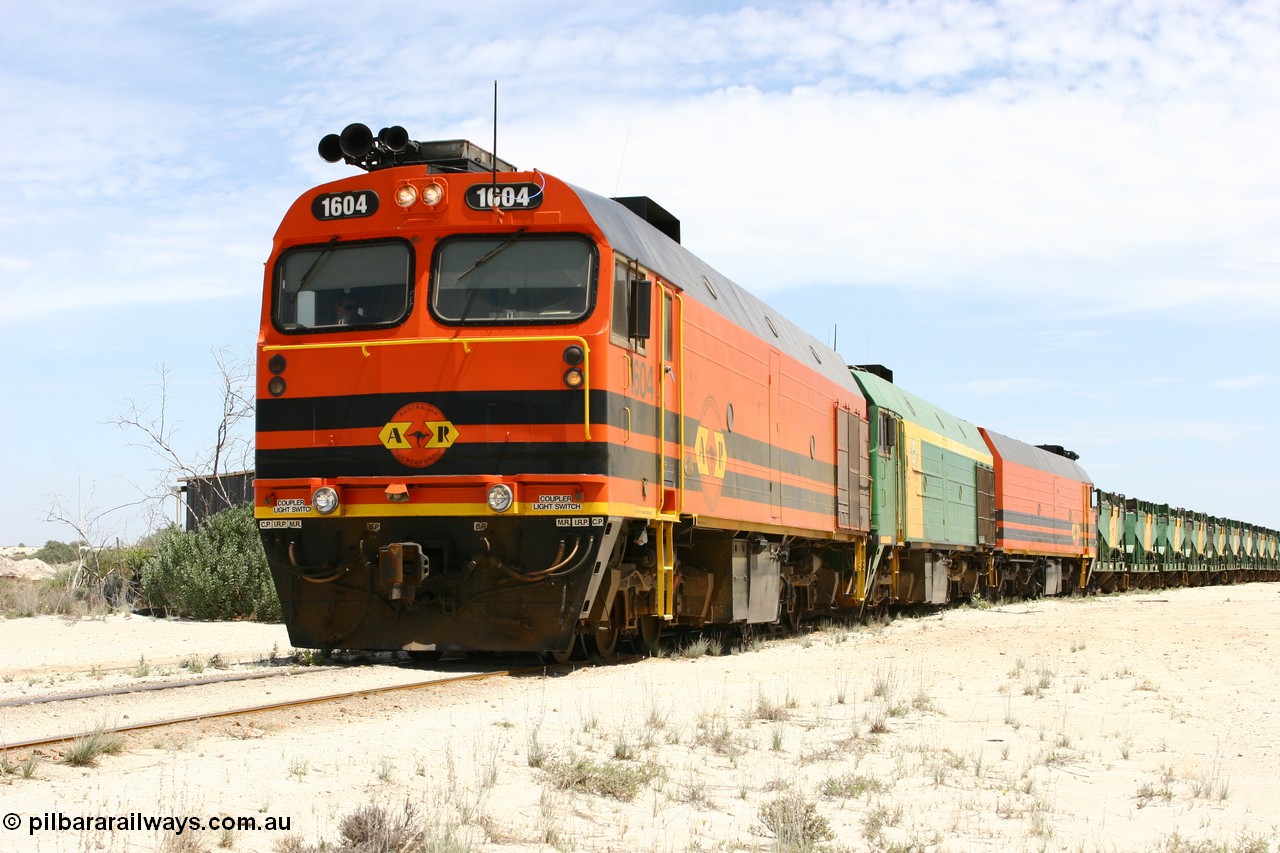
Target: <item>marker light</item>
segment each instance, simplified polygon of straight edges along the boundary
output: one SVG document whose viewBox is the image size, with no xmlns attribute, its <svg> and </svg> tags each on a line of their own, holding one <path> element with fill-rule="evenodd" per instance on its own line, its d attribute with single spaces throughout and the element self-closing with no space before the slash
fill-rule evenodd
<svg viewBox="0 0 1280 853">
<path fill-rule="evenodd" d="M 418 195 L 417 189 L 412 184 L 405 184 L 398 187 L 395 191 L 395 201 L 399 206 L 407 208 L 416 202 Z"/>
<path fill-rule="evenodd" d="M 565 372 L 563 379 L 564 383 L 570 388 L 576 389 L 582 386 L 584 382 L 584 375 L 582 371 L 576 368 L 572 368 Z"/>
<path fill-rule="evenodd" d="M 268 383 L 268 391 L 271 396 L 278 397 L 284 394 L 286 387 L 285 380 L 280 376 L 273 376 Z"/>
<path fill-rule="evenodd" d="M 442 201 L 444 193 L 443 187 L 437 183 L 430 183 L 423 187 L 422 192 L 422 199 L 424 203 L 429 206 L 434 206 Z"/>
<path fill-rule="evenodd" d="M 337 508 L 339 503 L 337 491 L 331 487 L 326 486 L 316 489 L 312 496 L 312 505 L 315 510 L 323 515 L 328 515 L 333 513 Z"/>
<path fill-rule="evenodd" d="M 496 512 L 504 512 L 511 507 L 514 501 L 514 496 L 510 487 L 504 484 L 499 483 L 492 486 L 488 489 L 487 496 L 487 503 L 490 509 Z"/>
<path fill-rule="evenodd" d="M 566 363 L 571 366 L 576 366 L 581 364 L 584 358 L 584 351 L 579 345 L 570 345 L 563 351 L 563 358 Z"/>
</svg>

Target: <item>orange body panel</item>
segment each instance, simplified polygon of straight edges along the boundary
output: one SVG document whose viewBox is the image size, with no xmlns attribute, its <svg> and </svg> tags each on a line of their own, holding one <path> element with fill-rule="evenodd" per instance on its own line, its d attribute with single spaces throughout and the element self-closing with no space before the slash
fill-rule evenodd
<svg viewBox="0 0 1280 853">
<path fill-rule="evenodd" d="M 1050 453 L 980 428 L 994 459 L 997 521 L 997 546 L 1008 553 L 1073 557 L 1092 557 L 1096 550 L 1094 538 L 1096 511 L 1091 507 L 1092 484 L 1079 476 L 1070 476 L 1058 469 L 1081 469 Z"/>
</svg>

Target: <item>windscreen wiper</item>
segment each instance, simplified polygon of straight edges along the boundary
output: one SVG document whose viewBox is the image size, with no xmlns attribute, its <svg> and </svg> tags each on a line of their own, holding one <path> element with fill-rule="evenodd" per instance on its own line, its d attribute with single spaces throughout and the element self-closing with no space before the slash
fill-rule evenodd
<svg viewBox="0 0 1280 853">
<path fill-rule="evenodd" d="M 322 262 L 331 256 L 333 249 L 340 237 L 334 236 L 311 264 L 301 278 L 297 292 L 300 292 L 306 288 L 312 276 L 318 271 Z"/>
<path fill-rule="evenodd" d="M 475 261 L 469 268 L 457 276 L 456 281 L 460 281 L 464 278 L 508 248 L 521 236 L 527 231 L 527 227 L 521 227 L 506 240 L 495 247 Z"/>
</svg>

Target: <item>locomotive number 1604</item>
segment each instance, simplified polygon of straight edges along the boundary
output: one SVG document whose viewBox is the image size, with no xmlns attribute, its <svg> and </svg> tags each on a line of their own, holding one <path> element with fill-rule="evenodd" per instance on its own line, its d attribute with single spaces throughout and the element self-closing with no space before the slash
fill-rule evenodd
<svg viewBox="0 0 1280 853">
<path fill-rule="evenodd" d="M 312 212 L 315 219 L 326 220 L 368 217 L 377 212 L 379 204 L 377 193 L 365 190 L 361 191 L 324 194 L 317 197 L 312 204 Z"/>
</svg>

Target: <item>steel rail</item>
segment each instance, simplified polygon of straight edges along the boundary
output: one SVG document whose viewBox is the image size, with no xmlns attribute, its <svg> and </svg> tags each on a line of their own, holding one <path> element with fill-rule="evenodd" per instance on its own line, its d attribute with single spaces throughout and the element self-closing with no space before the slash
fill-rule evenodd
<svg viewBox="0 0 1280 853">
<path fill-rule="evenodd" d="M 220 711 L 206 712 L 186 716 L 75 733 L 0 744 L 0 752 L 18 749 L 26 749 L 62 743 L 98 734 L 127 733 L 194 722 L 288 709 L 372 695 L 502 677 L 545 671 L 546 667 L 540 665 L 479 673 L 393 685 L 360 689 L 338 693 Z"/>
<path fill-rule="evenodd" d="M 137 693 L 261 679 L 289 675 L 303 675 L 315 672 L 328 672 L 341 668 L 334 666 L 317 667 L 293 667 L 257 672 L 215 675 L 199 678 L 168 682 L 155 682 L 112 688 L 104 688 L 74 693 L 51 694 L 42 696 L 14 698 L 0 701 L 0 708 L 6 708 L 71 701 Z"/>
</svg>

